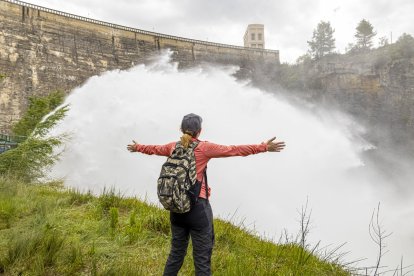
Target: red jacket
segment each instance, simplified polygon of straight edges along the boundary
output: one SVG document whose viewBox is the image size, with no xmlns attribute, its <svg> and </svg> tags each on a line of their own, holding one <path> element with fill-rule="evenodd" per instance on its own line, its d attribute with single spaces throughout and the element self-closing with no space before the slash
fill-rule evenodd
<svg viewBox="0 0 414 276">
<path fill-rule="evenodd" d="M 205 186 L 205 182 L 203 177 L 203 173 L 210 159 L 214 158 L 218 158 L 236 156 L 246 156 L 263 152 L 267 152 L 267 144 L 265 143 L 253 145 L 231 145 L 229 146 L 216 144 L 205 141 L 201 141 L 197 139 L 193 138 L 193 141 L 198 141 L 199 143 L 194 151 L 196 163 L 197 180 L 201 181 L 203 180 L 202 185 L 201 192 L 199 197 L 206 198 Z M 136 151 L 139 152 L 150 155 L 170 156 L 172 152 L 175 148 L 176 142 L 172 142 L 164 145 L 146 145 L 136 144 Z M 209 197 L 210 195 L 210 186 L 209 188 Z"/>
</svg>

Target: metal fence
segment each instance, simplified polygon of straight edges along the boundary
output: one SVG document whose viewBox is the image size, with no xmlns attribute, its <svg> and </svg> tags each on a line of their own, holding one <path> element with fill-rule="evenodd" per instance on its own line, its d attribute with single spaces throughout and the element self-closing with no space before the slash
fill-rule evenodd
<svg viewBox="0 0 414 276">
<path fill-rule="evenodd" d="M 117 29 L 129 31 L 136 33 L 144 34 L 149 35 L 160 38 L 164 38 L 182 41 L 210 46 L 214 46 L 219 47 L 235 49 L 256 52 L 275 54 L 279 54 L 279 50 L 271 50 L 256 48 L 251 48 L 239 46 L 218 43 L 186 38 L 159 33 L 147 31 L 135 28 L 128 27 L 120 25 L 98 20 L 93 19 L 64 12 L 40 6 L 16 0 L 0 0 L 1 1 L 15 4 L 26 7 L 32 8 L 37 10 L 75 19 L 88 22 L 105 26 Z"/>
<path fill-rule="evenodd" d="M 8 150 L 15 148 L 19 143 L 23 142 L 26 138 L 25 136 L 17 136 L 2 134 L 0 134 L 0 154 Z"/>
</svg>

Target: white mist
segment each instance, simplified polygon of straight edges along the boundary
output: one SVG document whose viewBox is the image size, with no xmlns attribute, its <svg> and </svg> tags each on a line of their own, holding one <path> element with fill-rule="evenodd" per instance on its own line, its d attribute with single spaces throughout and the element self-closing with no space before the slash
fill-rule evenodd
<svg viewBox="0 0 414 276">
<path fill-rule="evenodd" d="M 209 183 L 212 189 L 211 201 L 215 217 L 243 219 L 250 228 L 255 228 L 259 234 L 277 239 L 284 228 L 291 234 L 297 234 L 299 216 L 298 211 L 307 199 L 312 210 L 312 226 L 310 236 L 312 243 L 322 240 L 322 245 L 348 243 L 343 249 L 350 252 L 345 259 L 350 260 L 367 257 L 367 261 L 359 264 L 374 265 L 377 249 L 368 234 L 368 227 L 373 209 L 381 202 L 382 225 L 393 234 L 387 241 L 389 253 L 384 257 L 384 263 L 393 267 L 400 263 L 401 254 L 405 256 L 405 263 L 414 263 L 414 220 L 413 195 L 406 196 L 403 200 L 394 197 L 389 189 L 378 188 L 379 184 L 365 172 L 358 155 L 360 151 L 369 146 L 356 139 L 361 128 L 343 115 L 321 112 L 312 114 L 299 106 L 294 106 L 281 99 L 236 81 L 231 75 L 234 68 L 198 68 L 186 71 L 178 71 L 165 54 L 151 66 L 140 65 L 127 71 L 114 71 L 89 79 L 85 85 L 74 90 L 65 101 L 71 105 L 67 117 L 53 130 L 54 134 L 66 132 L 71 134 L 71 140 L 66 145 L 61 161 L 52 169 L 51 176 L 65 178 L 65 185 L 99 193 L 106 187 L 114 187 L 126 195 L 146 198 L 156 204 L 156 181 L 165 157 L 149 156 L 128 152 L 125 147 L 133 139 L 142 144 L 162 144 L 178 140 L 180 135 L 179 128 L 183 115 L 192 112 L 201 115 L 204 121 L 201 139 L 223 144 L 244 144 L 259 143 L 274 136 L 286 142 L 286 149 L 280 153 L 266 153 L 253 156 L 211 160 L 208 167 Z"/>
</svg>

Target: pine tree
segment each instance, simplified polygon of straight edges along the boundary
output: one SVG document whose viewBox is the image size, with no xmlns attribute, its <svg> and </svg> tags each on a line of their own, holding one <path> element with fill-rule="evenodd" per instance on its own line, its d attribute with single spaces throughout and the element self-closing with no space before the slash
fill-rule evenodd
<svg viewBox="0 0 414 276">
<path fill-rule="evenodd" d="M 377 33 L 373 31 L 373 27 L 370 22 L 364 19 L 362 19 L 356 28 L 356 32 L 355 36 L 357 40 L 356 45 L 358 48 L 363 49 L 370 49 L 372 46 L 373 42 L 373 38 L 376 34 Z"/>
<path fill-rule="evenodd" d="M 393 58 L 409 58 L 414 57 L 414 37 L 409 34 L 405 33 L 403 33 L 398 39 L 394 45 L 392 53 Z"/>
<path fill-rule="evenodd" d="M 335 39 L 333 38 L 333 34 L 335 30 L 331 28 L 330 22 L 321 21 L 317 26 L 317 27 L 313 32 L 313 36 L 311 41 L 306 41 L 309 45 L 310 49 L 309 51 L 312 56 L 316 59 L 320 58 L 332 52 L 333 49 L 335 49 Z"/>
</svg>

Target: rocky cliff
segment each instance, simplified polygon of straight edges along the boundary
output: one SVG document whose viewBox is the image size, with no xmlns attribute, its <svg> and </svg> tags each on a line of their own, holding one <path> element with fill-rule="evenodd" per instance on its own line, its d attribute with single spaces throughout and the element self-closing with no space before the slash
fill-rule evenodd
<svg viewBox="0 0 414 276">
<path fill-rule="evenodd" d="M 330 55 L 316 61 L 308 60 L 295 65 L 281 65 L 275 85 L 280 85 L 289 91 L 289 93 L 312 102 L 328 107 L 342 110 L 350 114 L 368 129 L 367 137 L 371 143 L 383 149 L 387 148 L 393 151 L 398 148 L 402 152 L 408 152 L 414 156 L 414 38 L 407 47 L 397 43 L 376 49 L 357 52 L 341 55 Z"/>
</svg>

